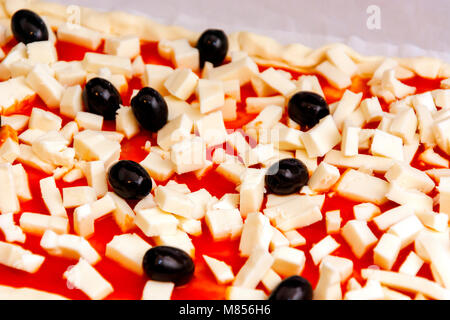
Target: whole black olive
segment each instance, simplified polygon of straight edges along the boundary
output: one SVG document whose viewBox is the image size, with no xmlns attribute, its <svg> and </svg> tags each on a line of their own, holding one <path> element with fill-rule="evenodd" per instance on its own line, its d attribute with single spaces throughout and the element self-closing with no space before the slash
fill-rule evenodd
<svg viewBox="0 0 450 320">
<path fill-rule="evenodd" d="M 312 300 L 313 296 L 313 290 L 309 281 L 304 278 L 300 276 L 292 276 L 285 279 L 274 289 L 269 297 L 269 300 Z"/>
<path fill-rule="evenodd" d="M 48 40 L 49 36 L 47 27 L 45 23 L 41 17 L 34 12 L 26 9 L 22 9 L 15 12 L 11 19 L 11 29 L 14 36 L 17 41 L 26 44 L 31 43 L 37 41 L 44 41 Z"/>
<path fill-rule="evenodd" d="M 222 30 L 214 29 L 208 29 L 202 33 L 198 41 L 196 46 L 199 51 L 200 57 L 200 67 L 203 68 L 205 62 L 208 61 L 212 63 L 216 67 L 222 64 L 227 54 L 228 50 L 228 39 L 226 35 Z"/>
<path fill-rule="evenodd" d="M 137 120 L 143 128 L 148 130 L 152 132 L 156 132 L 162 128 L 166 124 L 168 120 L 168 108 L 166 103 L 164 99 L 159 92 L 149 87 L 143 87 L 138 93 L 131 101 L 132 110 Z"/>
<path fill-rule="evenodd" d="M 103 116 L 107 120 L 114 120 L 116 115 L 116 111 L 121 107 L 122 101 L 121 97 L 119 93 L 112 83 L 105 79 L 96 77 L 92 79 L 87 82 L 82 95 L 84 104 L 89 112 Z"/>
<path fill-rule="evenodd" d="M 302 126 L 309 128 L 314 127 L 321 119 L 330 114 L 329 108 L 327 103 L 323 97 L 313 92 L 302 91 L 293 95 L 290 99 L 288 105 L 288 114 L 291 119 Z"/>
<path fill-rule="evenodd" d="M 125 199 L 141 199 L 148 195 L 152 188 L 152 181 L 150 176 L 144 168 L 139 164 L 130 160 L 121 160 L 110 167 L 108 174 L 108 181 L 116 194 Z"/>
<path fill-rule="evenodd" d="M 286 195 L 298 192 L 302 187 L 308 183 L 309 177 L 307 168 L 303 162 L 295 158 L 286 158 L 288 159 L 283 159 L 273 164 L 268 170 L 265 177 L 265 184 L 269 192 L 280 195 Z"/>
<path fill-rule="evenodd" d="M 177 248 L 166 246 L 159 246 L 149 249 L 145 254 L 143 260 L 143 268 L 148 277 L 156 281 L 173 282 L 177 285 L 183 285 L 190 281 L 195 269 L 194 263 L 191 257 L 184 251 Z"/>
</svg>

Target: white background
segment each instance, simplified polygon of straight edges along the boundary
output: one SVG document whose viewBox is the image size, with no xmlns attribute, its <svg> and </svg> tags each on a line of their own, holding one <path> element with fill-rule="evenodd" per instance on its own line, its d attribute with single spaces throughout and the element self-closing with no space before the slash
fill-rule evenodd
<svg viewBox="0 0 450 320">
<path fill-rule="evenodd" d="M 243 30 L 253 31 L 270 36 L 284 43 L 298 42 L 312 47 L 316 47 L 332 42 L 345 42 L 363 54 L 403 56 L 430 55 L 440 57 L 450 62 L 450 0 L 262 0 L 256 1 L 248 0 L 90 0 L 49 0 L 55 2 L 80 5 L 103 10 L 120 10 L 147 16 L 162 23 L 179 25 L 198 31 L 211 27 L 222 28 L 228 32 Z M 380 8 L 381 18 L 381 30 L 369 30 L 366 25 L 369 15 L 366 11 L 369 5 L 376 5 Z"/>
</svg>

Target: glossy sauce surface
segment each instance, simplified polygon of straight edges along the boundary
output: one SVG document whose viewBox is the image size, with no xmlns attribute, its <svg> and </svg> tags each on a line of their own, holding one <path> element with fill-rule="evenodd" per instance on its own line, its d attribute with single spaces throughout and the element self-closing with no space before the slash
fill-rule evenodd
<svg viewBox="0 0 450 320">
<path fill-rule="evenodd" d="M 203 222 L 203 234 L 198 237 L 191 237 L 196 250 L 195 257 L 195 274 L 188 284 L 175 288 L 171 299 L 225 299 L 225 287 L 218 284 L 202 258 L 203 253 L 232 265 L 235 275 L 247 259 L 239 257 L 239 240 L 214 242 L 206 226 Z M 40 238 L 27 234 L 27 239 L 24 245 L 26 249 L 46 257 L 45 261 L 37 273 L 30 274 L 0 265 L 0 284 L 18 287 L 30 287 L 60 294 L 72 299 L 88 299 L 83 293 L 67 284 L 62 276 L 69 266 L 76 264 L 76 260 L 71 260 L 50 256 L 39 246 Z M 140 299 L 144 285 L 148 279 L 144 276 L 139 276 L 123 268 L 113 261 L 104 256 L 106 245 L 115 235 L 122 234 L 110 214 L 96 222 L 94 236 L 88 239 L 91 244 L 101 255 L 103 259 L 94 267 L 113 285 L 114 291 L 107 299 Z M 180 183 L 186 183 L 193 192 L 204 187 L 213 195 L 219 198 L 226 193 L 236 193 L 235 185 L 216 173 L 213 167 L 202 179 L 197 179 L 193 173 L 189 173 L 171 178 Z M 302 276 L 309 280 L 314 288 L 318 279 L 318 267 L 313 264 L 309 251 L 313 244 L 319 241 L 327 235 L 324 220 L 298 231 L 307 239 L 307 244 L 298 248 L 305 252 L 307 260 Z M 148 139 L 156 146 L 156 136 L 146 131 L 142 131 L 131 140 L 123 139 L 121 158 L 140 162 L 148 154 L 143 148 Z M 41 198 L 39 180 L 47 176 L 43 173 L 25 165 L 28 175 L 33 201 L 21 202 L 21 212 L 31 212 L 44 213 L 48 212 Z M 354 263 L 353 276 L 361 282 L 360 270 L 373 265 L 372 249 L 361 259 L 356 259 L 349 247 L 340 235 L 332 235 L 341 245 L 333 254 L 351 259 Z M 356 203 L 337 196 L 331 197 L 327 195 L 322 212 L 339 209 L 343 219 L 342 226 L 353 217 L 352 208 Z M 87 50 L 74 45 L 60 42 L 56 45 L 60 61 L 81 60 Z M 145 63 L 171 65 L 170 61 L 165 60 L 158 56 L 156 43 L 142 44 L 141 53 Z M 417 87 L 417 93 L 438 88 L 440 80 L 429 80 L 416 77 L 402 82 Z M 226 123 L 227 129 L 239 129 L 257 115 L 245 114 L 245 103 L 239 103 L 237 120 Z M 331 87 L 326 80 L 318 76 L 328 103 L 338 101 L 344 92 Z M 47 109 L 41 99 L 37 97 L 21 106 L 15 113 L 30 114 L 32 106 Z M 122 93 L 122 98 L 125 105 L 129 105 L 132 90 L 141 88 L 140 79 L 134 78 L 129 83 L 128 90 Z M 354 78 L 350 90 L 365 93 L 363 98 L 370 97 L 365 79 Z M 393 270 L 396 271 L 413 246 L 409 246 L 401 251 Z M 63 188 L 68 186 L 87 185 L 85 178 L 70 184 L 57 180 L 58 187 Z M 249 84 L 241 88 L 242 102 L 247 96 L 256 96 Z M 426 264 L 420 271 L 419 275 L 432 279 L 429 268 Z M 102 130 L 114 130 L 115 126 L 114 121 L 106 121 Z M 154 246 L 152 241 L 136 228 L 132 231 L 138 234 Z M 397 205 L 389 202 L 381 206 L 382 212 Z M 421 169 L 428 169 L 415 158 L 412 165 Z M 368 224 L 377 237 L 382 236 L 373 223 Z M 72 234 L 74 234 L 71 219 L 73 210 L 68 210 Z M 63 117 L 63 125 L 71 120 Z M 19 222 L 20 214 L 16 214 L 14 219 Z M 3 48 L 8 52 L 12 43 Z M 294 80 L 298 77 L 298 73 L 293 72 Z M 0 240 L 4 242 L 4 236 L 0 233 Z M 135 202 L 130 201 L 130 205 L 134 206 Z"/>
</svg>

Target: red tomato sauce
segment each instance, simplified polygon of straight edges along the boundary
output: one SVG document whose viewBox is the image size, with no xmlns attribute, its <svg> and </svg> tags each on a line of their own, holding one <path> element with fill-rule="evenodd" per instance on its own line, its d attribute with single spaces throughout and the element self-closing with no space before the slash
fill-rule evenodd
<svg viewBox="0 0 450 320">
<path fill-rule="evenodd" d="M 193 279 L 186 285 L 175 288 L 171 299 L 224 299 L 226 286 L 219 285 L 203 260 L 202 255 L 208 255 L 223 261 L 232 266 L 235 275 L 247 260 L 239 256 L 239 240 L 218 242 L 213 240 L 206 226 L 203 222 L 203 234 L 198 237 L 191 237 L 195 248 L 195 263 L 196 267 Z M 63 278 L 63 273 L 78 261 L 48 255 L 40 246 L 40 237 L 28 234 L 24 248 L 45 256 L 45 261 L 37 273 L 30 274 L 0 265 L 0 284 L 18 287 L 31 287 L 62 295 L 72 299 L 87 299 L 86 295 L 70 286 Z M 115 291 L 106 299 L 140 299 L 147 277 L 134 274 L 104 256 L 106 245 L 116 235 L 122 234 L 110 214 L 95 223 L 95 235 L 88 239 L 91 244 L 103 257 L 95 267 L 112 285 Z M 192 172 L 173 177 L 177 182 L 187 184 L 193 192 L 205 187 L 213 196 L 220 198 L 226 193 L 235 193 L 235 185 L 221 176 L 212 168 L 199 180 Z M 306 238 L 307 244 L 298 248 L 305 252 L 307 260 L 302 276 L 308 279 L 314 287 L 318 279 L 318 267 L 314 265 L 309 254 L 311 247 L 326 236 L 325 218 L 319 222 L 298 231 Z M 39 181 L 47 175 L 25 165 L 28 176 L 33 199 L 27 202 L 21 202 L 21 212 L 48 213 L 41 197 Z M 143 147 L 148 139 L 156 146 L 156 137 L 143 129 L 138 135 L 129 140 L 123 139 L 121 159 L 129 159 L 140 162 L 147 154 Z M 332 254 L 351 259 L 354 264 L 353 276 L 361 282 L 360 270 L 374 265 L 371 250 L 361 259 L 357 259 L 341 235 L 332 235 L 342 245 Z M 356 203 L 338 196 L 327 195 L 322 212 L 338 209 L 341 211 L 342 225 L 354 218 L 352 208 Z M 238 129 L 257 116 L 245 113 L 245 98 L 256 95 L 251 86 L 247 85 L 241 88 L 242 103 L 238 103 L 238 119 L 226 123 L 227 129 Z M 83 59 L 86 49 L 69 43 L 58 42 L 56 46 L 59 59 L 69 61 Z M 146 64 L 171 65 L 171 62 L 158 56 L 157 43 L 146 43 L 141 46 L 141 54 Z M 416 77 L 403 82 L 417 87 L 417 93 L 438 88 L 440 80 L 429 80 Z M 322 76 L 318 77 L 329 104 L 339 100 L 345 90 L 334 89 Z M 14 112 L 29 115 L 33 107 L 48 109 L 40 98 L 36 97 L 22 105 Z M 370 96 L 366 79 L 354 78 L 352 85 L 349 89 L 355 92 L 363 92 L 365 98 Z M 132 91 L 142 87 L 139 79 L 134 78 L 129 83 L 127 92 L 122 93 L 123 104 L 128 106 Z M 411 249 L 412 245 L 401 251 L 393 270 L 397 270 Z M 67 183 L 57 179 L 58 188 L 88 184 L 84 178 L 74 183 Z M 432 280 L 429 268 L 426 264 L 418 274 Z M 105 121 L 103 130 L 114 130 L 115 126 L 114 121 Z M 153 241 L 136 228 L 132 230 L 153 245 Z M 374 224 L 368 224 L 377 237 L 382 236 Z M 421 169 L 427 168 L 415 158 L 413 165 Z M 382 211 L 395 206 L 392 202 L 381 206 Z M 15 43 L 10 43 L 4 48 L 7 53 Z M 295 79 L 299 77 L 299 73 L 290 71 Z M 69 219 L 71 220 L 73 210 L 68 210 Z M 63 125 L 71 120 L 63 117 Z M 14 219 L 19 222 L 20 214 L 16 214 Z M 4 236 L 0 232 L 0 240 L 4 242 Z M 345 291 L 346 282 L 342 286 Z M 102 47 L 97 51 L 102 53 Z"/>
</svg>

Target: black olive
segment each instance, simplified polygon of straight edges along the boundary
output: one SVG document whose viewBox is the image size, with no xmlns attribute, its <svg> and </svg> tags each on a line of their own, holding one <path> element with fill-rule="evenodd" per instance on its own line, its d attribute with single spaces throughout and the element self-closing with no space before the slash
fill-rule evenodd
<svg viewBox="0 0 450 320">
<path fill-rule="evenodd" d="M 122 101 L 121 97 L 119 93 L 112 83 L 105 79 L 96 77 L 92 79 L 87 82 L 82 95 L 84 104 L 87 108 L 89 112 L 103 116 L 107 120 L 114 120 L 116 115 L 116 111 L 121 107 Z"/>
<path fill-rule="evenodd" d="M 312 300 L 313 296 L 313 291 L 311 285 L 308 280 L 300 276 L 292 276 L 285 279 L 274 289 L 269 297 L 269 300 Z"/>
<path fill-rule="evenodd" d="M 195 265 L 191 257 L 184 251 L 177 248 L 166 246 L 159 246 L 149 249 L 145 254 L 143 260 L 143 268 L 148 277 L 156 281 L 173 282 L 177 285 L 183 285 L 190 281 L 195 269 Z"/>
<path fill-rule="evenodd" d="M 199 51 L 200 57 L 200 67 L 203 68 L 205 62 L 208 61 L 212 63 L 216 67 L 222 64 L 227 54 L 228 50 L 228 39 L 226 35 L 222 30 L 214 29 L 208 29 L 202 33 L 198 41 L 196 46 Z"/>
<path fill-rule="evenodd" d="M 297 123 L 304 127 L 310 128 L 315 126 L 321 119 L 330 114 L 329 108 L 327 103 L 323 97 L 313 92 L 302 91 L 293 95 L 290 99 L 288 105 L 288 113 L 290 118 Z"/>
<path fill-rule="evenodd" d="M 139 164 L 130 160 L 121 160 L 110 167 L 108 174 L 108 181 L 116 194 L 125 199 L 141 199 L 148 195 L 152 188 L 152 181 L 150 176 L 144 168 Z"/>
<path fill-rule="evenodd" d="M 159 92 L 149 87 L 143 87 L 138 93 L 131 101 L 132 110 L 136 118 L 142 127 L 152 132 L 156 132 L 162 128 L 167 123 L 168 117 L 168 108 L 166 103 L 164 99 Z"/>
<path fill-rule="evenodd" d="M 47 27 L 45 23 L 41 17 L 34 12 L 26 9 L 22 9 L 15 12 L 11 19 L 11 26 L 12 32 L 16 40 L 25 44 L 31 43 L 37 41 L 44 41 L 48 40 L 49 36 Z"/>
<path fill-rule="evenodd" d="M 265 177 L 265 184 L 269 192 L 280 195 L 285 195 L 298 192 L 302 187 L 308 183 L 309 177 L 307 168 L 303 162 L 295 158 L 286 158 L 288 159 L 283 159 L 273 164 L 268 170 Z"/>
</svg>

